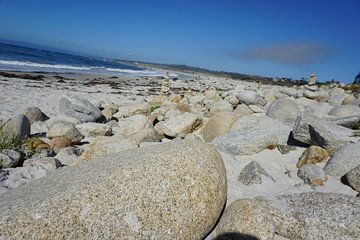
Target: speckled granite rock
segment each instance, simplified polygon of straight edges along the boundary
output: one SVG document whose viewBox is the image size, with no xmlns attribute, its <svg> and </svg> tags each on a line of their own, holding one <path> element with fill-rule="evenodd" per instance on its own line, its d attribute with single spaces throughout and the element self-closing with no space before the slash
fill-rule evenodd
<svg viewBox="0 0 360 240">
<path fill-rule="evenodd" d="M 319 119 L 319 118 L 309 114 L 298 117 L 295 123 L 293 131 L 293 137 L 297 140 L 307 144 L 320 146 L 328 150 L 329 154 L 334 154 L 338 149 L 348 143 L 354 141 L 358 140 L 354 137 L 350 137 L 353 135 L 353 131 L 350 129 L 336 125 L 336 124 L 331 122 Z"/>
<path fill-rule="evenodd" d="M 276 147 L 277 143 L 278 143 L 277 136 L 270 131 L 268 131 L 261 129 L 250 129 L 247 130 L 231 133 L 225 135 L 214 139 L 212 142 L 216 147 L 222 151 L 230 153 L 236 155 L 249 155 L 254 154 L 260 152 L 265 149 L 268 148 Z"/>
<path fill-rule="evenodd" d="M 210 111 L 213 115 L 214 114 L 218 112 L 232 112 L 233 110 L 233 106 L 226 100 L 220 100 L 216 102 L 211 106 Z"/>
<path fill-rule="evenodd" d="M 220 215 L 226 200 L 227 185 L 224 164 L 218 152 L 208 144 L 197 141 L 180 141 L 180 142 L 156 145 L 109 156 L 73 167 L 69 167 L 0 196 L 0 239 L 152 239 L 203 239 L 214 226 Z"/>
<path fill-rule="evenodd" d="M 312 164 L 305 164 L 299 169 L 297 174 L 300 179 L 304 180 L 305 183 L 312 185 L 317 185 L 324 186 L 326 181 L 327 181 L 327 177 L 326 177 L 324 172 L 322 168 L 316 165 Z"/>
<path fill-rule="evenodd" d="M 360 163 L 358 166 L 351 170 L 346 174 L 346 178 L 350 186 L 354 188 L 356 191 L 360 192 Z"/>
<path fill-rule="evenodd" d="M 93 142 L 88 145 L 87 146 L 85 150 L 81 155 L 79 160 L 90 160 L 103 156 L 107 155 L 121 152 L 130 149 L 139 147 L 136 141 L 132 139 L 125 138 L 121 136 L 120 136 L 115 135 L 110 137 L 100 136 L 95 138 Z"/>
<path fill-rule="evenodd" d="M 272 118 L 280 121 L 284 123 L 285 124 L 293 126 L 294 123 L 296 119 L 300 114 L 300 111 L 297 105 L 290 99 L 289 99 L 283 98 L 285 99 L 280 99 L 275 101 L 271 104 L 267 110 L 266 115 Z"/>
<path fill-rule="evenodd" d="M 360 198 L 351 196 L 333 193 L 307 192 L 309 193 L 301 193 L 276 197 L 269 202 L 278 212 L 273 216 L 276 223 L 276 231 L 278 234 L 293 240 L 312 240 L 327 239 L 356 240 L 360 235 Z"/>
<path fill-rule="evenodd" d="M 1 131 L 4 136 L 11 136 L 22 139 L 28 137 L 30 134 L 31 125 L 28 119 L 25 115 L 21 114 L 20 114 L 16 116 L 7 121 L 1 128 Z"/>
<path fill-rule="evenodd" d="M 60 112 L 69 117 L 77 119 L 81 122 L 94 122 L 102 117 L 101 111 L 89 101 L 86 99 L 81 98 L 73 96 L 65 95 L 59 100 L 59 108 Z"/>
<path fill-rule="evenodd" d="M 82 123 L 76 126 L 76 127 L 81 134 L 86 137 L 107 136 L 110 136 L 112 132 L 112 127 L 109 125 L 99 123 L 87 122 L 86 123 Z"/>
<path fill-rule="evenodd" d="M 330 158 L 324 168 L 325 173 L 332 176 L 337 177 L 341 177 L 347 173 L 349 171 L 356 167 L 360 164 L 360 143 L 351 143 L 353 144 L 348 144 L 339 149 L 332 158 Z"/>
<path fill-rule="evenodd" d="M 159 123 L 155 125 L 155 129 L 157 130 L 160 135 L 165 135 L 171 137 L 184 136 L 188 133 L 192 132 L 200 127 L 202 123 L 202 119 L 197 115 L 193 113 L 191 113 L 185 112 L 185 113 L 177 115 L 165 121 Z"/>
<path fill-rule="evenodd" d="M 80 142 L 84 137 L 74 125 L 67 123 L 58 123 L 54 125 L 53 125 L 46 134 L 46 137 L 51 139 L 64 136 L 68 138 L 72 143 L 76 144 Z"/>
<path fill-rule="evenodd" d="M 296 168 L 300 168 L 304 165 L 307 164 L 314 164 L 324 162 L 328 160 L 329 155 L 326 149 L 324 149 L 318 146 L 311 146 L 305 150 L 298 161 L 296 166 L 298 167 Z"/>
<path fill-rule="evenodd" d="M 219 223 L 216 230 L 218 236 L 226 236 L 231 233 L 238 233 L 250 235 L 259 240 L 272 240 L 275 235 L 275 223 L 270 212 L 274 211 L 273 207 L 268 204 L 264 199 L 257 198 L 253 199 L 241 199 L 234 202 L 229 206 L 228 206 L 223 214 Z M 222 237 L 221 240 L 229 239 L 230 240 L 243 239 L 241 238 L 228 238 Z"/>
<path fill-rule="evenodd" d="M 37 121 L 45 121 L 49 119 L 50 118 L 39 109 L 41 108 L 35 107 L 27 107 L 23 112 L 23 113 L 28 119 L 30 123 L 31 124 L 32 124 Z"/>
<path fill-rule="evenodd" d="M 238 118 L 236 114 L 229 112 L 220 112 L 215 114 L 206 122 L 206 123 L 202 128 L 200 133 L 204 140 L 207 141 L 211 141 L 215 138 L 223 135 L 229 132 L 233 124 Z"/>
<path fill-rule="evenodd" d="M 247 186 L 250 185 L 257 184 L 261 184 L 262 182 L 262 176 L 270 178 L 271 180 L 275 182 L 275 181 L 269 173 L 264 169 L 261 166 L 257 161 L 252 161 L 242 169 L 239 175 L 238 180 L 238 181 Z"/>
</svg>

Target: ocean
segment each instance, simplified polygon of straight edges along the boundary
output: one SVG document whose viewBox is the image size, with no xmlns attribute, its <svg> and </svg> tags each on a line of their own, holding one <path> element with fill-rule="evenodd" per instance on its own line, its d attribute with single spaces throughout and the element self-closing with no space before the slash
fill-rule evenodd
<svg viewBox="0 0 360 240">
<path fill-rule="evenodd" d="M 0 70 L 11 70 L 33 72 L 57 72 L 91 73 L 113 75 L 135 75 L 140 76 L 159 75 L 163 74 L 157 72 L 133 66 L 126 65 L 113 60 L 69 54 L 53 51 L 20 46 L 4 43 L 0 43 Z"/>
</svg>

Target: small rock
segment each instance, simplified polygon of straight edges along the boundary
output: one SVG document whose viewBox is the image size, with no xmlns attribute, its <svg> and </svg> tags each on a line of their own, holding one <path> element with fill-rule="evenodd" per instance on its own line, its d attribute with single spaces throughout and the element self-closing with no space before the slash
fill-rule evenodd
<svg viewBox="0 0 360 240">
<path fill-rule="evenodd" d="M 50 148 L 56 153 L 60 151 L 60 149 L 72 146 L 73 144 L 73 142 L 66 136 L 60 136 L 58 137 L 54 137 L 51 141 Z"/>
<path fill-rule="evenodd" d="M 251 114 L 253 113 L 252 111 L 247 105 L 243 104 L 239 104 L 234 111 L 234 113 L 240 117 L 246 116 Z"/>
<path fill-rule="evenodd" d="M 56 124 L 50 128 L 51 129 L 47 132 L 46 137 L 52 139 L 52 138 L 64 136 L 71 140 L 73 144 L 76 144 L 80 142 L 84 137 L 75 126 L 71 124 L 58 123 Z"/>
<path fill-rule="evenodd" d="M 291 131 L 291 127 L 286 125 L 280 121 L 271 118 L 266 116 L 262 116 L 260 117 L 253 115 L 249 115 L 247 116 L 241 117 L 232 125 L 230 133 L 231 132 L 233 133 L 245 130 L 256 129 L 261 129 L 265 131 L 271 132 L 272 134 L 276 135 L 278 140 L 278 144 L 280 144 L 284 145 L 288 143 L 288 141 Z"/>
<path fill-rule="evenodd" d="M 165 135 L 171 137 L 184 136 L 188 133 L 190 133 L 197 129 L 201 126 L 202 122 L 202 121 L 196 114 L 190 113 L 183 113 L 169 119 L 163 122 L 159 122 L 159 123 L 155 125 L 155 129 L 157 130 L 160 135 Z"/>
<path fill-rule="evenodd" d="M 356 191 L 360 192 L 360 163 L 358 166 L 351 170 L 346 174 L 346 178 L 350 186 L 356 190 Z"/>
<path fill-rule="evenodd" d="M 299 109 L 295 103 L 289 99 L 279 99 L 272 103 L 271 104 L 268 109 L 266 113 L 266 115 L 272 118 L 280 121 L 284 123 L 285 124 L 293 126 L 297 118 L 300 114 L 300 110 Z"/>
<path fill-rule="evenodd" d="M 72 147 L 66 147 L 60 149 L 55 157 L 56 159 L 60 161 L 62 165 L 69 165 L 73 162 L 77 160 L 83 151 L 83 150 L 78 148 Z"/>
<path fill-rule="evenodd" d="M 324 149 L 318 146 L 311 146 L 305 150 L 300 158 L 297 163 L 296 167 L 299 168 L 306 164 L 314 164 L 324 162 L 328 160 L 329 155 L 326 149 Z"/>
<path fill-rule="evenodd" d="M 81 155 L 80 158 L 83 160 L 91 160 L 99 157 L 104 156 L 115 153 L 117 153 L 130 149 L 137 148 L 138 146 L 137 142 L 135 140 L 123 138 L 122 136 L 118 136 L 114 135 L 115 136 L 108 137 L 100 136 L 95 138 L 93 142 L 88 145 L 87 146 L 85 150 Z"/>
<path fill-rule="evenodd" d="M 96 107 L 89 101 L 87 99 L 79 98 L 80 97 L 65 96 L 65 95 L 60 99 L 59 104 L 59 109 L 61 113 L 69 117 L 77 119 L 81 122 L 94 122 L 99 119 L 103 117 L 100 110 Z"/>
<path fill-rule="evenodd" d="M 265 98 L 258 93 L 254 91 L 246 90 L 242 90 L 237 93 L 238 100 L 239 98 L 240 103 L 244 103 L 247 105 L 253 104 L 254 105 L 258 105 L 265 106 L 267 102 Z"/>
<path fill-rule="evenodd" d="M 265 111 L 265 110 L 262 106 L 254 105 L 250 105 L 248 106 L 250 110 L 254 113 L 264 113 Z"/>
<path fill-rule="evenodd" d="M 0 168 L 7 168 L 16 167 L 19 163 L 21 159 L 21 155 L 19 152 L 12 150 L 5 149 L 1 151 L 0 156 Z"/>
<path fill-rule="evenodd" d="M 127 117 L 138 114 L 146 114 L 150 113 L 151 109 L 151 107 L 148 103 L 134 102 L 129 102 L 131 103 L 127 103 L 120 106 L 117 113 L 112 116 L 119 119 L 122 118 Z"/>
<path fill-rule="evenodd" d="M 233 107 L 228 101 L 224 100 L 222 100 L 215 102 L 211 107 L 210 109 L 210 113 L 215 114 L 213 113 L 222 112 L 231 112 L 233 111 Z"/>
<path fill-rule="evenodd" d="M 76 126 L 77 130 L 84 136 L 87 137 L 106 136 L 110 136 L 112 132 L 112 127 L 109 125 L 97 123 L 89 122 L 85 123 L 83 123 Z"/>
<path fill-rule="evenodd" d="M 300 179 L 304 180 L 304 182 L 308 184 L 315 185 L 324 186 L 324 185 L 327 180 L 327 179 L 324 172 L 322 168 L 316 165 L 312 164 L 305 164 L 300 167 L 297 174 Z"/>
<path fill-rule="evenodd" d="M 230 95 L 224 98 L 226 99 L 223 99 L 227 101 L 234 107 L 235 107 L 239 104 L 239 100 L 236 96 L 232 95 Z"/>
<path fill-rule="evenodd" d="M 23 166 L 24 167 L 31 167 L 38 166 L 49 171 L 51 171 L 56 169 L 59 167 L 61 167 L 61 162 L 55 158 L 51 157 L 46 157 L 44 158 L 31 158 L 24 161 Z"/>
<path fill-rule="evenodd" d="M 330 115 L 338 117 L 347 117 L 356 115 L 360 115 L 360 107 L 355 105 L 342 105 L 334 108 L 329 112 L 329 116 Z"/>
<path fill-rule="evenodd" d="M 329 98 L 329 93 L 326 91 L 316 91 L 314 92 L 309 90 L 305 90 L 303 93 L 304 96 L 310 99 L 316 100 L 317 101 L 324 102 L 328 100 Z"/>
<path fill-rule="evenodd" d="M 236 155 L 249 155 L 257 153 L 263 150 L 277 145 L 278 141 L 276 135 L 268 131 L 261 129 L 252 129 L 246 130 L 240 132 L 230 133 L 220 137 L 214 139 L 212 142 L 217 148 L 223 151 Z"/>
<path fill-rule="evenodd" d="M 205 141 L 209 142 L 218 137 L 228 133 L 230 131 L 231 127 L 233 124 L 238 118 L 236 114 L 229 112 L 221 112 L 214 114 L 206 123 L 202 128 L 200 133 L 203 138 Z"/>
<path fill-rule="evenodd" d="M 252 161 L 242 169 L 238 178 L 238 181 L 247 186 L 249 185 L 260 184 L 262 183 L 262 176 L 268 177 L 269 178 L 273 181 L 275 182 L 275 181 L 270 174 L 265 171 L 260 165 L 258 162 L 254 161 Z"/>
<path fill-rule="evenodd" d="M 50 145 L 39 138 L 31 138 L 27 140 L 25 144 L 28 149 L 32 151 L 40 151 L 45 149 L 46 150 L 50 150 Z"/>
<path fill-rule="evenodd" d="M 281 154 L 287 154 L 291 152 L 289 151 L 296 150 L 296 147 L 294 146 L 287 145 L 283 145 L 279 144 L 278 146 L 277 144 L 277 148 Z"/>
</svg>

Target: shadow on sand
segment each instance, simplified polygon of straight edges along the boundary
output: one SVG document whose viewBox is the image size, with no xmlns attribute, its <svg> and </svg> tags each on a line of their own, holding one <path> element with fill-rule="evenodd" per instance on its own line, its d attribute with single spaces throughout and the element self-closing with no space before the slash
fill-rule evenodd
<svg viewBox="0 0 360 240">
<path fill-rule="evenodd" d="M 217 236 L 214 240 L 260 240 L 256 237 L 251 235 L 241 233 L 233 232 L 228 232 L 230 233 L 225 233 Z"/>
</svg>

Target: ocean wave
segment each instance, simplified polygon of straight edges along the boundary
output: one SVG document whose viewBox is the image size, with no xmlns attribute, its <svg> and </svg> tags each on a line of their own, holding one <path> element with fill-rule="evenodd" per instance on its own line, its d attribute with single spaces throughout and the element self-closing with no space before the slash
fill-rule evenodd
<svg viewBox="0 0 360 240">
<path fill-rule="evenodd" d="M 60 64 L 47 64 L 43 63 L 29 62 L 10 60 L 0 60 L 0 65 L 12 66 L 13 67 L 15 66 L 21 68 L 25 68 L 30 70 L 33 68 L 40 69 L 38 68 L 45 69 L 67 70 L 80 71 L 103 72 L 123 73 L 123 74 L 146 75 L 160 75 L 157 72 L 149 70 L 135 70 L 129 69 L 113 68 L 109 68 L 101 66 L 92 66 L 94 67 L 68 65 Z"/>
<path fill-rule="evenodd" d="M 83 70 L 88 71 L 93 69 L 91 67 L 79 66 L 66 65 L 56 64 L 46 64 L 31 62 L 13 61 L 0 60 L 0 64 L 5 65 L 11 65 L 27 67 L 46 68 L 59 69 L 78 70 Z"/>
</svg>

